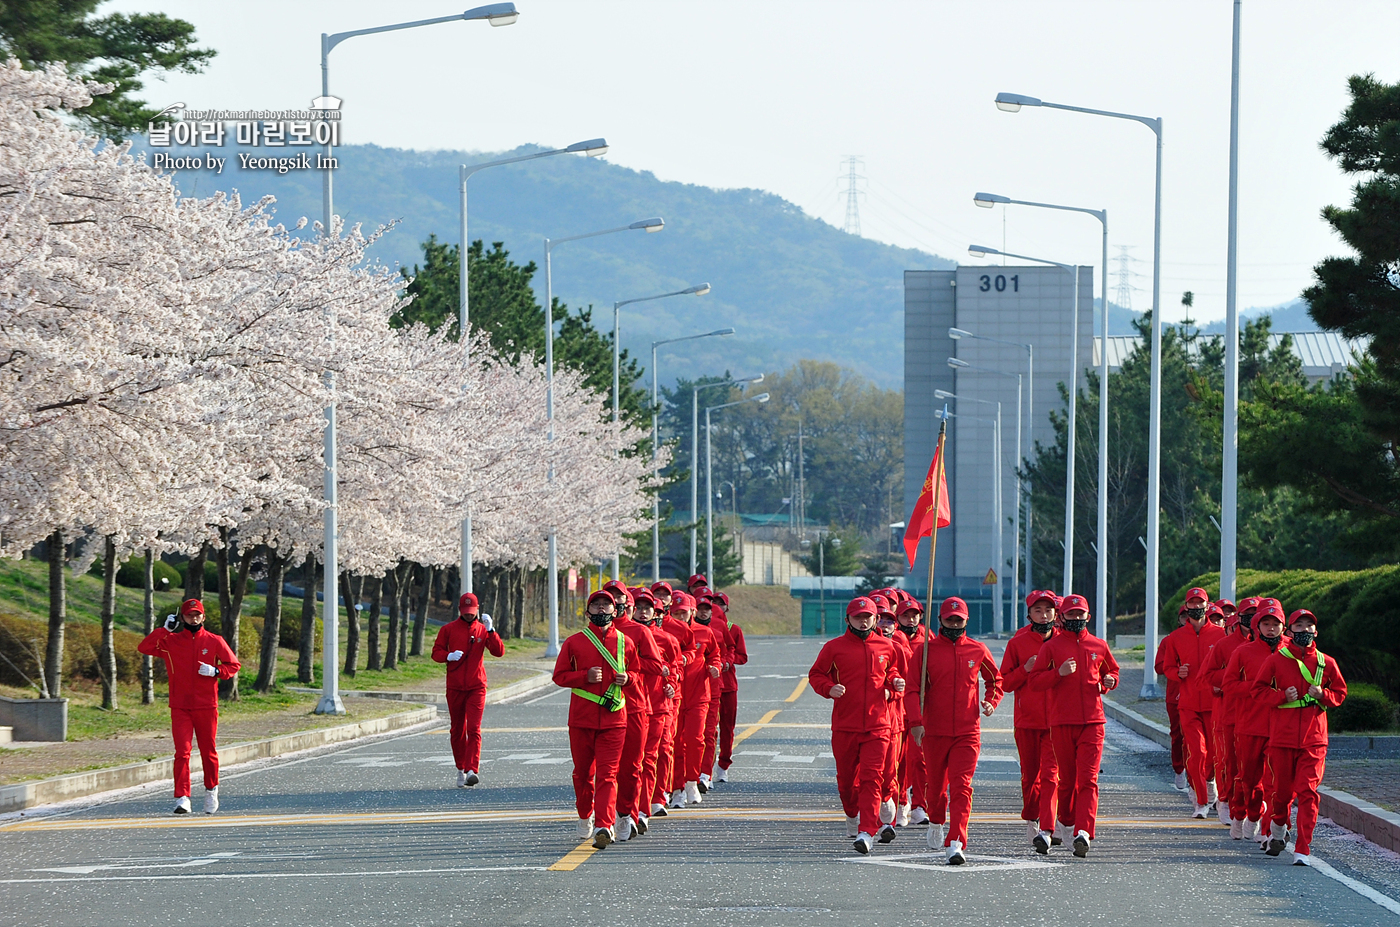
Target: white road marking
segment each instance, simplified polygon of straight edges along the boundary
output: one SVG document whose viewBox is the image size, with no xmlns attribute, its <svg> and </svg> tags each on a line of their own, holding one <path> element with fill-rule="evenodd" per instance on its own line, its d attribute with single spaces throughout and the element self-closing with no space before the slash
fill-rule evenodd
<svg viewBox="0 0 1400 927">
<path fill-rule="evenodd" d="M 984 754 L 979 756 L 978 762 L 998 762 L 1019 763 L 1019 759 L 1015 756 L 995 755 L 990 755 Z"/>
<path fill-rule="evenodd" d="M 202 873 L 197 877 L 201 880 L 271 879 L 290 878 L 331 878 L 340 877 L 361 878 L 369 876 L 392 876 L 486 872 L 538 872 L 547 871 L 548 867 L 538 866 L 497 866 L 493 867 L 478 867 L 359 871 L 328 871 L 311 874 L 306 872 L 282 872 L 235 874 L 223 873 Z M 186 874 L 173 875 L 81 876 L 68 878 L 56 877 L 0 880 L 0 884 L 22 884 L 45 883 L 148 881 L 188 880 L 190 876 Z"/>
<path fill-rule="evenodd" d="M 892 856 L 843 858 L 842 862 L 856 863 L 941 872 L 981 872 L 1059 868 L 1064 864 L 1031 860 L 966 854 L 968 865 L 958 866 L 948 866 L 944 854 L 933 853 Z"/>
<path fill-rule="evenodd" d="M 522 703 L 525 705 L 532 705 L 545 700 L 551 698 L 564 694 L 566 690 L 562 689 L 558 689 L 544 695 L 533 698 Z"/>
<path fill-rule="evenodd" d="M 240 852 L 220 852 L 198 857 L 173 858 L 171 862 L 146 862 L 136 865 L 122 865 L 121 862 L 61 867 L 35 868 L 28 871 L 35 872 L 51 872 L 78 875 L 89 875 L 97 871 L 110 870 L 140 870 L 201 867 L 224 861 L 239 856 Z"/>
<path fill-rule="evenodd" d="M 513 760 L 539 760 L 547 757 L 551 754 L 546 753 L 516 753 L 497 758 L 497 762 Z"/>
<path fill-rule="evenodd" d="M 772 762 L 777 763 L 802 763 L 811 764 L 815 762 L 816 757 L 808 755 L 788 755 L 780 754 L 772 758 Z"/>
<path fill-rule="evenodd" d="M 335 761 L 337 765 L 353 765 L 363 768 L 385 768 L 409 765 L 410 760 L 392 761 L 375 756 L 365 756 Z"/>
<path fill-rule="evenodd" d="M 1320 873 L 1338 882 L 1373 902 L 1395 914 L 1400 915 L 1400 902 L 1384 894 L 1357 880 L 1342 874 L 1325 862 L 1313 856 L 1311 868 Z"/>
<path fill-rule="evenodd" d="M 776 757 L 780 755 L 780 751 L 768 751 L 742 750 L 736 754 L 742 756 L 744 755 L 761 756 Z"/>
<path fill-rule="evenodd" d="M 570 762 L 570 758 L 544 758 L 529 760 L 525 761 L 522 765 L 560 765 Z"/>
</svg>

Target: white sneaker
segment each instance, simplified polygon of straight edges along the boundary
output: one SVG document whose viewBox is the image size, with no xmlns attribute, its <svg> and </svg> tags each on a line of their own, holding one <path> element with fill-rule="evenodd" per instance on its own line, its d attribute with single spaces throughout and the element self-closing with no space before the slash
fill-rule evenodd
<svg viewBox="0 0 1400 927">
<path fill-rule="evenodd" d="M 1207 817 L 1209 806 L 1207 805 L 1195 805 L 1192 817 L 1194 819 L 1199 819 L 1203 820 Z"/>
<path fill-rule="evenodd" d="M 686 783 L 684 790 L 684 798 L 687 804 L 698 804 L 702 802 L 701 793 L 697 782 L 691 781 Z"/>
<path fill-rule="evenodd" d="M 217 786 L 206 791 L 203 810 L 207 814 L 212 814 L 216 813 L 219 807 L 218 788 Z"/>
<path fill-rule="evenodd" d="M 1286 844 L 1287 830 L 1285 826 L 1271 822 L 1269 837 L 1268 846 L 1266 851 L 1268 855 L 1276 857 L 1282 852 Z"/>
<path fill-rule="evenodd" d="M 697 781 L 697 788 L 700 794 L 707 794 L 711 784 L 711 776 L 707 773 L 701 773 Z"/>
<path fill-rule="evenodd" d="M 1072 825 L 1067 825 L 1057 820 L 1053 831 L 1051 835 L 1051 842 L 1052 846 L 1062 845 L 1067 840 L 1072 840 L 1073 833 L 1073 829 Z"/>
<path fill-rule="evenodd" d="M 595 849 L 604 849 L 614 841 L 614 833 L 610 828 L 595 828 L 592 834 L 593 839 L 592 843 Z"/>
<path fill-rule="evenodd" d="M 466 777 L 466 771 L 458 769 L 457 772 L 457 787 L 461 788 L 465 787 Z"/>
<path fill-rule="evenodd" d="M 895 819 L 896 809 L 893 799 L 889 799 L 882 802 L 880 806 L 879 818 L 882 824 L 892 824 Z"/>
<path fill-rule="evenodd" d="M 649 829 L 649 823 L 648 816 L 644 814 L 638 814 L 635 827 L 636 835 L 645 835 Z"/>
<path fill-rule="evenodd" d="M 633 834 L 634 829 L 631 817 L 627 815 L 618 816 L 614 829 L 616 842 L 625 842 L 629 840 Z"/>
<path fill-rule="evenodd" d="M 669 807 L 673 809 L 680 809 L 685 807 L 686 799 L 686 790 L 682 788 L 674 791 L 671 796 L 670 800 Z"/>
<path fill-rule="evenodd" d="M 885 844 L 892 842 L 896 839 L 897 834 L 892 824 L 884 824 L 877 835 L 880 843 Z"/>
<path fill-rule="evenodd" d="M 875 839 L 868 833 L 861 832 L 855 839 L 854 844 L 854 848 L 863 855 L 868 855 Z"/>
<path fill-rule="evenodd" d="M 961 841 L 952 840 L 945 849 L 945 854 L 948 865 L 961 865 L 966 862 Z"/>
<path fill-rule="evenodd" d="M 476 785 L 481 781 L 476 771 L 472 770 L 466 770 L 464 785 L 467 787 L 471 787 Z"/>
<path fill-rule="evenodd" d="M 859 818 L 855 816 L 848 816 L 846 819 L 846 837 L 853 839 L 859 835 Z"/>
<path fill-rule="evenodd" d="M 1215 779 L 1210 779 L 1207 783 L 1207 799 L 1206 803 L 1210 805 L 1218 802 L 1218 791 L 1217 784 Z"/>
<path fill-rule="evenodd" d="M 1311 866 L 1312 863 L 1310 855 L 1294 852 L 1293 866 Z"/>
<path fill-rule="evenodd" d="M 1188 786 L 1185 771 L 1175 773 L 1174 778 L 1174 788 L 1180 791 L 1186 791 Z"/>
<path fill-rule="evenodd" d="M 938 849 L 943 848 L 946 835 L 943 825 L 930 823 L 926 832 L 926 846 L 930 849 Z"/>
<path fill-rule="evenodd" d="M 911 814 L 911 810 L 910 805 L 906 803 L 898 806 L 896 813 L 895 824 L 899 827 L 905 827 L 910 824 Z"/>
<path fill-rule="evenodd" d="M 1082 858 L 1087 857 L 1091 844 L 1091 839 L 1086 831 L 1078 830 L 1073 841 L 1073 853 L 1075 857 Z"/>
<path fill-rule="evenodd" d="M 1025 821 L 1028 833 L 1028 838 L 1034 841 L 1035 838 L 1040 832 L 1039 826 L 1037 821 Z"/>
<path fill-rule="evenodd" d="M 923 807 L 914 807 L 911 812 L 909 821 L 910 825 L 919 825 L 928 823 L 929 819 L 927 813 Z"/>
<path fill-rule="evenodd" d="M 584 818 L 580 818 L 577 823 L 576 830 L 576 834 L 579 839 L 584 840 L 588 839 L 593 831 L 593 819 L 591 815 Z"/>
<path fill-rule="evenodd" d="M 173 812 L 174 814 L 187 814 L 191 812 L 191 804 L 189 796 L 182 796 L 177 799 Z"/>
<path fill-rule="evenodd" d="M 651 816 L 666 816 L 666 804 L 654 803 L 651 806 Z"/>
<path fill-rule="evenodd" d="M 1239 820 L 1231 819 L 1230 824 L 1230 835 L 1233 840 L 1243 840 L 1243 822 Z"/>
<path fill-rule="evenodd" d="M 1261 821 L 1251 821 L 1246 819 L 1241 822 L 1242 830 L 1242 838 L 1257 842 L 1261 829 Z"/>
<path fill-rule="evenodd" d="M 715 782 L 722 783 L 728 782 L 727 769 L 723 768 L 719 768 L 714 779 Z"/>
<path fill-rule="evenodd" d="M 1032 838 L 1032 843 L 1037 853 L 1041 855 L 1048 855 L 1051 845 L 1051 834 L 1046 831 L 1038 831 L 1036 835 Z"/>
</svg>

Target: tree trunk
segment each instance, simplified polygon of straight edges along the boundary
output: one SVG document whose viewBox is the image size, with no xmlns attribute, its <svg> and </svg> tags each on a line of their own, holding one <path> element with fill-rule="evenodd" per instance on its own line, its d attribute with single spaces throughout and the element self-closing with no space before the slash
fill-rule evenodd
<svg viewBox="0 0 1400 927">
<path fill-rule="evenodd" d="M 398 629 L 401 603 L 399 567 L 395 566 L 385 573 L 383 582 L 389 603 L 388 634 L 385 648 L 384 669 L 396 669 L 398 658 Z"/>
<path fill-rule="evenodd" d="M 154 588 L 154 571 L 155 553 L 150 547 L 145 550 L 144 563 L 143 628 L 145 636 L 151 634 L 155 627 Z M 153 657 L 142 654 L 140 670 L 141 700 L 142 704 L 154 704 L 154 688 Z"/>
<path fill-rule="evenodd" d="M 117 709 L 117 671 L 115 654 L 114 625 L 116 573 L 118 568 L 115 540 L 111 535 L 105 539 L 103 563 L 104 568 L 101 613 L 101 642 L 98 666 L 102 684 L 102 710 L 111 711 Z"/>
<path fill-rule="evenodd" d="M 66 618 L 66 596 L 65 575 L 66 547 L 64 533 L 57 529 L 47 540 L 47 554 L 49 570 L 49 610 L 48 633 L 45 656 L 45 671 L 50 698 L 60 698 L 64 649 L 64 629 Z"/>
<path fill-rule="evenodd" d="M 209 545 L 206 541 L 201 547 L 197 554 L 188 560 L 184 594 L 183 599 L 202 599 L 205 593 L 204 580 L 205 573 L 204 568 L 209 552 Z"/>
<path fill-rule="evenodd" d="M 422 569 L 422 588 L 417 611 L 414 617 L 410 656 L 422 656 L 423 650 L 425 629 L 429 611 L 433 596 L 433 589 L 438 574 L 435 566 L 429 565 Z"/>
<path fill-rule="evenodd" d="M 524 638 L 524 610 L 525 576 L 523 568 L 516 568 L 513 572 L 513 604 L 514 636 L 518 639 Z"/>
<path fill-rule="evenodd" d="M 259 668 L 253 689 L 260 693 L 266 693 L 275 687 L 277 662 L 283 601 L 283 577 L 285 561 L 274 549 L 269 548 L 267 578 L 268 587 L 263 630 L 260 643 Z"/>
<path fill-rule="evenodd" d="M 353 678 L 356 674 L 360 633 L 358 604 L 360 598 L 358 589 L 352 589 L 350 573 L 342 573 L 340 587 L 344 592 L 347 619 L 346 652 L 343 674 Z M 327 655 L 323 655 L 323 660 L 327 659 Z"/>
<path fill-rule="evenodd" d="M 317 582 L 317 565 L 314 557 L 308 556 L 305 561 L 298 663 L 298 681 L 308 685 L 314 682 L 315 627 Z M 323 607 L 323 614 L 327 613 Z"/>
<path fill-rule="evenodd" d="M 382 577 L 372 577 L 364 580 L 369 585 L 368 600 L 367 644 L 368 650 L 367 670 L 376 671 L 382 669 L 380 642 L 382 615 L 382 598 L 384 581 Z"/>
<path fill-rule="evenodd" d="M 222 546 L 216 550 L 216 565 L 218 569 L 218 591 L 220 603 L 220 615 L 221 633 L 233 654 L 239 656 L 239 627 L 243 600 L 245 596 L 253 555 L 252 549 L 241 552 L 236 578 L 230 575 L 231 542 L 229 528 L 220 527 Z M 239 696 L 238 679 L 237 675 L 219 683 L 220 699 L 237 702 Z"/>
<path fill-rule="evenodd" d="M 409 631 L 409 619 L 412 596 L 412 579 L 416 566 L 413 562 L 404 565 L 398 585 L 399 612 L 397 642 L 397 662 L 405 662 L 407 657 L 407 642 Z"/>
</svg>

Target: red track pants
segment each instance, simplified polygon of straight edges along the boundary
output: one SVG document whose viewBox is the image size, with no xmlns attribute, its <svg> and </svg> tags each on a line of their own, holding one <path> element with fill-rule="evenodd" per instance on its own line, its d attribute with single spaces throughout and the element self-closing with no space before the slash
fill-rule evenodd
<svg viewBox="0 0 1400 927">
<path fill-rule="evenodd" d="M 1207 781 L 1214 777 L 1214 765 L 1209 737 L 1211 712 L 1180 708 L 1180 713 L 1187 755 L 1186 764 L 1188 780 L 1194 792 L 1196 805 L 1207 805 Z"/>
<path fill-rule="evenodd" d="M 721 703 L 721 693 L 714 691 L 711 696 L 705 720 L 703 753 L 699 768 L 700 773 L 711 774 L 716 762 L 720 721 Z"/>
<path fill-rule="evenodd" d="M 577 813 L 581 819 L 594 814 L 594 828 L 612 827 L 615 821 L 618 770 L 626 735 L 626 726 L 601 729 L 569 727 L 570 747 L 574 765 L 573 776 Z"/>
<path fill-rule="evenodd" d="M 648 715 L 647 735 L 643 749 L 643 764 L 641 781 L 636 802 L 638 813 L 649 816 L 657 784 L 662 742 L 665 730 L 667 716 L 664 711 L 656 711 Z"/>
<path fill-rule="evenodd" d="M 737 715 L 738 691 L 727 691 L 720 694 L 720 706 L 719 751 L 718 766 L 727 770 L 733 763 L 733 748 Z"/>
<path fill-rule="evenodd" d="M 1058 799 L 1058 819 L 1064 826 L 1072 826 L 1076 832 L 1084 830 L 1092 840 L 1094 836 L 1099 792 L 1098 779 L 1104 747 L 1105 724 L 1101 722 L 1096 724 L 1052 726 L 1051 733 L 1059 778 Z"/>
<path fill-rule="evenodd" d="M 1221 801 L 1229 803 L 1233 809 L 1233 799 L 1239 772 L 1239 768 L 1235 750 L 1234 724 L 1225 724 L 1223 722 L 1216 725 L 1216 738 L 1214 748 L 1216 760 L 1218 793 Z M 1214 714 L 1218 718 L 1224 714 L 1223 710 Z M 1233 810 L 1230 817 L 1234 818 Z"/>
<path fill-rule="evenodd" d="M 190 764 L 193 737 L 197 739 L 201 757 L 205 788 L 216 788 L 219 781 L 219 760 L 216 748 L 218 717 L 217 708 L 195 709 L 184 709 L 171 707 L 171 714 L 174 755 L 173 773 L 175 798 L 189 797 L 191 793 Z"/>
<path fill-rule="evenodd" d="M 651 717 L 649 712 L 635 711 L 628 707 L 626 733 L 618 770 L 617 810 L 620 814 L 634 816 L 648 812 L 650 807 L 640 808 L 642 789 L 645 748 Z"/>
<path fill-rule="evenodd" d="M 953 736 L 936 736 L 925 733 L 922 744 L 927 774 L 926 809 L 932 823 L 941 825 L 947 820 L 949 824 L 944 846 L 957 839 L 966 849 L 973 790 L 972 782 L 980 749 L 980 729 L 971 733 Z"/>
<path fill-rule="evenodd" d="M 678 719 L 675 741 L 675 766 L 672 782 L 672 789 L 683 788 L 686 782 L 697 781 L 702 768 L 706 720 L 708 715 L 708 701 L 693 705 L 686 702 Z"/>
<path fill-rule="evenodd" d="M 485 704 L 486 688 L 480 687 L 469 690 L 450 689 L 446 691 L 449 714 L 449 728 L 450 742 L 456 768 L 463 770 L 479 771 L 481 751 L 480 736 Z"/>
<path fill-rule="evenodd" d="M 1036 822 L 1042 831 L 1052 831 L 1054 826 L 1058 783 L 1058 769 L 1050 729 L 1031 729 L 1016 727 L 1014 733 L 1020 763 L 1023 806 L 1021 816 L 1023 820 Z"/>
<path fill-rule="evenodd" d="M 1269 761 L 1275 773 L 1276 781 L 1270 812 L 1272 822 L 1286 827 L 1289 820 L 1290 807 L 1295 798 L 1298 806 L 1295 852 L 1309 856 L 1311 840 L 1318 816 L 1319 804 L 1318 790 L 1324 774 L 1326 746 L 1299 749 L 1275 747 L 1271 745 L 1268 750 Z"/>
<path fill-rule="evenodd" d="M 1236 747 L 1235 752 L 1239 768 L 1239 773 L 1231 798 L 1231 816 L 1238 820 L 1260 821 L 1267 793 L 1265 786 L 1268 741 L 1267 737 L 1242 734 L 1236 734 Z"/>
<path fill-rule="evenodd" d="M 667 804 L 673 785 L 675 762 L 675 745 L 678 714 L 671 712 L 662 714 L 661 737 L 657 752 L 657 757 L 651 799 L 653 804 Z"/>
<path fill-rule="evenodd" d="M 911 808 L 925 808 L 927 787 L 923 752 L 921 747 L 914 744 L 911 736 L 907 731 L 903 736 L 903 746 L 899 769 L 900 793 L 902 797 L 907 790 L 910 796 Z"/>
<path fill-rule="evenodd" d="M 850 732 L 832 731 L 832 749 L 836 764 L 838 794 L 846 817 L 859 817 L 859 832 L 875 835 L 880 828 L 879 807 L 887 749 L 888 732 Z"/>
<path fill-rule="evenodd" d="M 1177 702 L 1167 701 L 1166 706 L 1169 721 L 1170 737 L 1171 763 L 1173 771 L 1176 775 L 1186 771 L 1185 753 L 1185 744 L 1179 708 Z"/>
<path fill-rule="evenodd" d="M 886 755 L 881 785 L 881 800 L 891 800 L 901 806 L 904 802 L 904 796 L 899 784 L 899 767 L 905 740 L 904 731 L 892 726 L 892 731 L 886 742 Z"/>
</svg>

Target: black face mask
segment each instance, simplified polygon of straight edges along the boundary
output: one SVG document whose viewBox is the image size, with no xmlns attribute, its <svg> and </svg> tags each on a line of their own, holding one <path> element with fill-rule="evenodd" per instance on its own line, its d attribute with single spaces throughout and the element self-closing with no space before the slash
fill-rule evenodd
<svg viewBox="0 0 1400 927">
<path fill-rule="evenodd" d="M 1048 622 L 1040 623 L 1032 620 L 1029 624 L 1036 634 L 1037 633 L 1043 637 L 1048 637 L 1053 631 L 1053 622 Z"/>
<path fill-rule="evenodd" d="M 873 633 L 874 629 L 858 630 L 848 625 L 848 631 L 864 641 Z"/>
<path fill-rule="evenodd" d="M 1187 617 L 1194 621 L 1198 621 L 1204 619 L 1206 615 L 1206 607 L 1200 607 L 1198 608 L 1187 608 L 1186 613 Z"/>
<path fill-rule="evenodd" d="M 590 624 L 598 628 L 606 628 L 612 624 L 614 617 L 612 614 L 603 614 L 597 615 L 590 613 L 588 617 Z"/>
<path fill-rule="evenodd" d="M 459 619 L 469 624 L 477 621 L 479 617 L 477 614 L 468 613 L 459 615 Z"/>
<path fill-rule="evenodd" d="M 940 634 L 951 641 L 955 642 L 961 639 L 966 633 L 966 628 L 951 628 L 944 626 L 940 628 Z"/>
<path fill-rule="evenodd" d="M 1271 650 L 1276 650 L 1280 643 L 1282 637 L 1278 636 L 1270 637 L 1261 635 L 1260 638 Z"/>
<path fill-rule="evenodd" d="M 1305 649 L 1312 645 L 1316 640 L 1316 631 L 1298 631 L 1291 634 L 1293 642 Z"/>
<path fill-rule="evenodd" d="M 203 623 L 195 624 L 191 624 L 183 621 L 183 618 L 181 622 L 183 629 L 194 635 L 203 627 Z"/>
<path fill-rule="evenodd" d="M 695 617 L 695 622 L 705 626 L 707 626 L 711 623 L 712 615 L 702 615 L 698 613 Z"/>
<path fill-rule="evenodd" d="M 908 637 L 911 638 L 918 632 L 918 624 L 911 626 L 897 625 L 898 629 Z"/>
<path fill-rule="evenodd" d="M 1062 623 L 1064 630 L 1072 634 L 1077 634 L 1082 631 L 1087 627 L 1087 618 L 1079 619 L 1062 619 Z"/>
</svg>

